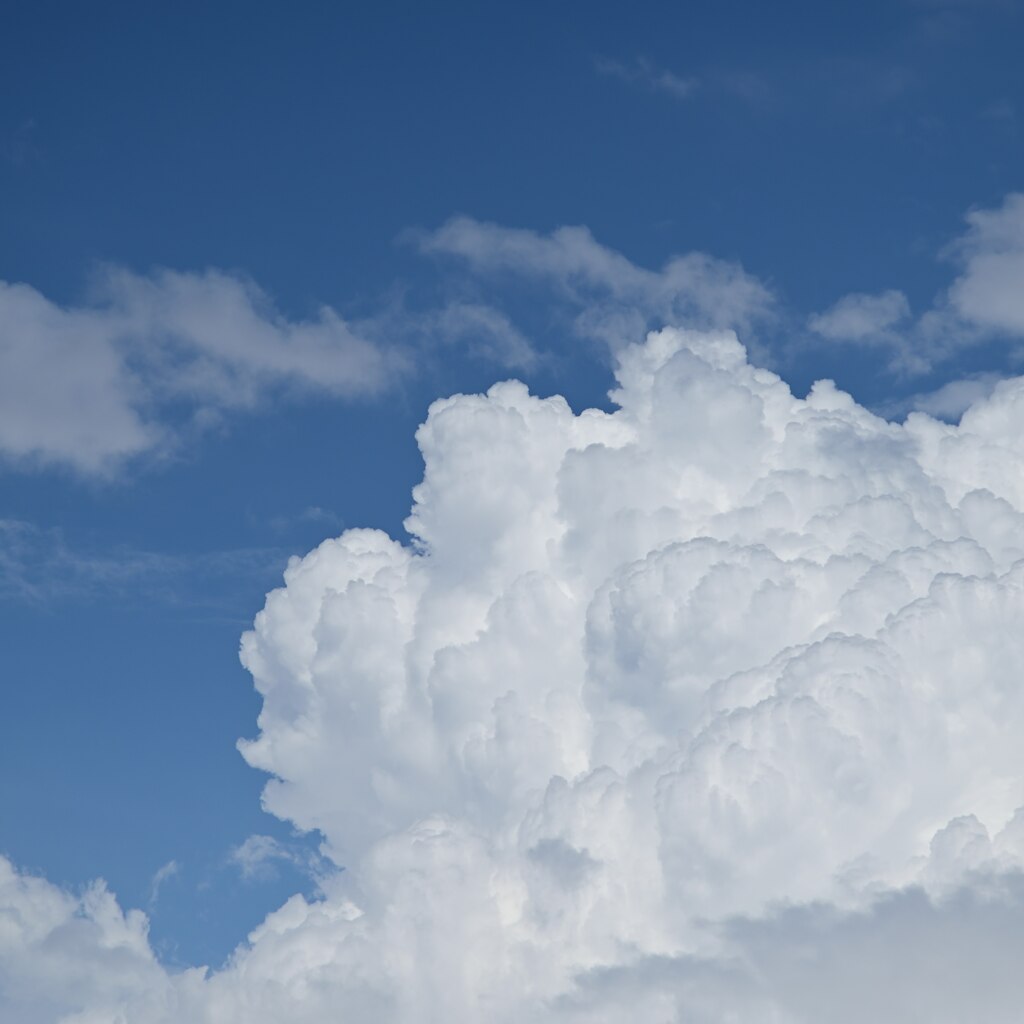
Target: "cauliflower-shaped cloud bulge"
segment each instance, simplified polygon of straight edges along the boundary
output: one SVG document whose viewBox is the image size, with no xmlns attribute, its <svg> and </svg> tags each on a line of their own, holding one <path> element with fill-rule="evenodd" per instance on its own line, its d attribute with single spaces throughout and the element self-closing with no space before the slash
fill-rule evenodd
<svg viewBox="0 0 1024 1024">
<path fill-rule="evenodd" d="M 574 413 L 561 398 L 538 399 L 515 381 L 435 403 L 418 435 L 426 467 L 408 523 L 411 548 L 375 530 L 351 530 L 293 563 L 241 645 L 264 703 L 257 738 L 241 745 L 248 763 L 272 774 L 264 802 L 275 815 L 320 833 L 337 870 L 316 902 L 295 897 L 265 921 L 218 974 L 167 974 L 153 962 L 138 923 L 95 892 L 78 904 L 43 881 L 8 874 L 0 922 L 0 972 L 15 972 L 26 947 L 38 974 L 54 955 L 95 961 L 92 983 L 47 989 L 48 1008 L 29 1020 L 176 1022 L 608 1022 L 1017 1021 L 1023 993 L 1024 875 L 1024 379 L 1004 381 L 954 427 L 915 413 L 902 426 L 877 418 L 826 381 L 798 400 L 775 374 L 751 366 L 733 334 L 665 330 L 620 353 L 615 411 Z M 17 1006 L 30 1006 L 21 975 Z"/>
</svg>

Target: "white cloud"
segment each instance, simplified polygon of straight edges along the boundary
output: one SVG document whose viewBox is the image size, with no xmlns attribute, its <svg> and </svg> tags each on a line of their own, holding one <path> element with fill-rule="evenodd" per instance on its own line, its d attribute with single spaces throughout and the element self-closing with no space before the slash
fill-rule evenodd
<svg viewBox="0 0 1024 1024">
<path fill-rule="evenodd" d="M 894 369 L 924 373 L 973 345 L 995 339 L 1017 344 L 1024 335 L 1024 194 L 1008 194 L 999 208 L 968 212 L 967 231 L 944 249 L 942 255 L 951 260 L 960 271 L 952 282 L 916 320 L 911 319 L 909 302 L 901 291 L 890 290 L 875 295 L 856 293 L 843 297 L 827 311 L 808 318 L 811 332 L 830 340 L 889 347 Z"/>
<path fill-rule="evenodd" d="M 176 1005 L 178 994 L 201 981 L 201 970 L 170 978 L 156 960 L 148 944 L 146 917 L 139 911 L 122 912 L 105 886 L 98 882 L 79 895 L 71 895 L 37 877 L 17 873 L 5 858 L 0 856 L 0 1019 L 26 1024 L 109 1024 L 113 1022 L 168 1020 L 167 1011 Z"/>
<path fill-rule="evenodd" d="M 891 290 L 878 294 L 850 294 L 841 299 L 827 312 L 810 317 L 809 326 L 814 332 L 832 340 L 864 342 L 884 342 L 893 340 L 893 329 L 910 315 L 909 301 L 902 292 Z"/>
<path fill-rule="evenodd" d="M 344 526 L 342 517 L 332 510 L 323 508 L 319 506 L 307 506 L 297 513 L 273 515 L 267 522 L 275 531 L 284 533 L 298 526 L 313 525 L 323 529 L 325 533 L 332 530 L 336 532 Z M 250 521 L 258 525 L 264 525 L 262 521 L 250 515 Z"/>
<path fill-rule="evenodd" d="M 1024 335 L 1024 194 L 1009 194 L 999 208 L 991 210 L 974 210 L 967 215 L 968 231 L 953 247 L 952 251 L 961 266 L 961 273 L 951 288 L 949 296 L 951 307 L 964 319 L 984 329 L 1020 336 Z"/>
<path fill-rule="evenodd" d="M 172 859 L 164 864 L 155 872 L 151 882 L 150 890 L 149 905 L 151 909 L 157 902 L 160 896 L 161 891 L 166 882 L 180 874 L 180 866 L 177 861 Z"/>
<path fill-rule="evenodd" d="M 380 394 L 409 370 L 409 344 L 425 349 L 459 342 L 474 356 L 511 368 L 532 368 L 544 357 L 504 312 L 481 301 L 457 300 L 429 311 L 392 310 L 352 325 L 327 306 L 307 320 L 289 320 L 250 281 L 221 272 L 187 273 L 161 271 L 145 276 L 114 268 L 100 275 L 87 303 L 65 308 L 26 285 L 0 283 L 0 459 L 21 466 L 62 465 L 87 474 L 110 474 L 134 457 L 166 455 L 189 432 L 232 410 L 257 407 L 278 395 L 305 392 L 344 398 Z M 416 238 L 423 252 L 454 258 L 478 278 L 512 277 L 538 284 L 556 295 L 577 336 L 602 340 L 614 349 L 670 322 L 702 329 L 736 328 L 756 347 L 755 329 L 776 315 L 776 303 L 768 287 L 737 264 L 695 252 L 672 258 L 659 270 L 648 270 L 596 241 L 585 227 L 562 227 L 548 234 L 507 228 L 460 217 Z M 948 290 L 915 321 L 902 291 L 849 295 L 808 321 L 812 332 L 827 339 L 888 347 L 895 368 L 922 372 L 978 342 L 995 337 L 1019 339 L 1024 332 L 1024 196 L 1010 194 L 1000 208 L 969 213 L 967 233 L 946 249 L 960 271 Z"/>
<path fill-rule="evenodd" d="M 951 381 L 932 391 L 913 395 L 902 403 L 903 411 L 914 409 L 945 420 L 956 420 L 971 406 L 988 397 L 1001 379 L 999 375 L 994 373 L 982 373 Z"/>
<path fill-rule="evenodd" d="M 418 435 L 426 466 L 407 525 L 416 542 L 406 547 L 375 530 L 351 530 L 292 563 L 243 642 L 242 655 L 263 698 L 259 736 L 241 746 L 250 765 L 270 773 L 265 807 L 302 830 L 319 829 L 334 867 L 319 878 L 321 899 L 294 897 L 259 926 L 221 972 L 169 974 L 154 964 L 141 915 L 124 915 L 101 888 L 82 899 L 0 866 L 0 1017 L 36 1021 L 210 1024 L 522 1021 L 905 1021 L 923 1007 L 929 1021 L 1013 1021 L 1019 1013 L 1019 958 L 1005 952 L 1021 932 L 1020 870 L 1024 867 L 1024 696 L 1019 685 L 1024 636 L 1024 378 L 1002 381 L 952 426 L 915 412 L 900 426 L 874 416 L 826 381 L 798 400 L 776 375 L 751 366 L 732 334 L 665 330 L 619 352 L 617 411 L 575 414 L 561 398 L 538 399 L 514 381 L 436 402 Z M 265 864 L 278 849 L 255 836 L 237 863 Z"/>
<path fill-rule="evenodd" d="M 288 859 L 288 853 L 274 837 L 263 835 L 252 835 L 230 852 L 229 861 L 238 868 L 243 878 L 250 880 L 275 873 L 275 862 Z"/>
<path fill-rule="evenodd" d="M 530 369 L 539 362 L 540 356 L 531 343 L 501 310 L 479 303 L 451 302 L 436 313 L 426 317 L 424 325 L 445 343 L 466 341 L 471 353 L 506 368 Z"/>
<path fill-rule="evenodd" d="M 391 384 L 404 365 L 402 355 L 360 337 L 329 307 L 322 308 L 312 320 L 290 321 L 275 311 L 266 295 L 248 281 L 214 270 L 199 274 L 159 271 L 148 277 L 112 268 L 99 277 L 88 305 L 61 307 L 27 285 L 0 283 L 0 455 L 23 464 L 61 464 L 85 473 L 108 473 L 130 457 L 165 449 L 173 442 L 182 414 L 195 423 L 224 410 L 251 407 L 281 390 L 314 391 L 345 398 L 376 393 Z"/>
<path fill-rule="evenodd" d="M 276 877 L 280 864 L 286 864 L 306 874 L 317 874 L 323 867 L 318 856 L 308 850 L 278 840 L 271 836 L 255 834 L 248 837 L 243 843 L 231 850 L 228 860 L 240 873 L 246 882 Z"/>
<path fill-rule="evenodd" d="M 10 457 L 66 462 L 86 471 L 98 471 L 112 462 L 157 446 L 164 436 L 160 424 L 145 421 L 140 409 L 145 404 L 142 386 L 117 351 L 107 319 L 101 312 L 61 310 L 29 286 L 0 284 L 0 363 L 0 451 Z"/>
<path fill-rule="evenodd" d="M 237 591 L 263 587 L 276 576 L 291 554 L 287 548 L 246 548 L 170 554 L 125 546 L 102 548 L 70 544 L 61 529 L 45 529 L 17 519 L 0 519 L 0 599 L 34 602 L 61 599 L 95 599 L 102 596 L 107 601 L 130 596 L 133 601 L 142 598 L 166 604 L 182 604 L 210 609 L 237 607 Z"/>
<path fill-rule="evenodd" d="M 621 254 L 598 243 L 585 227 L 561 227 L 546 235 L 524 229 L 514 229 L 457 216 L 435 231 L 415 236 L 422 251 L 456 258 L 478 275 L 511 275 L 545 284 L 576 311 L 574 327 L 579 336 L 597 338 L 615 347 L 627 340 L 640 341 L 649 329 L 671 323 L 710 328 L 733 328 L 748 331 L 772 313 L 774 301 L 767 287 L 736 264 L 694 252 L 672 258 L 657 272 L 637 266 Z"/>
</svg>

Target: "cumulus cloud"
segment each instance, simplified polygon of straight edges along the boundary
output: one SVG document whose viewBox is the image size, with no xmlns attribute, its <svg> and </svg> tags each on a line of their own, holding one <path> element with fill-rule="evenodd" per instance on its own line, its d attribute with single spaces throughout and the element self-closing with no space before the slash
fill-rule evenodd
<svg viewBox="0 0 1024 1024">
<path fill-rule="evenodd" d="M 182 992 L 202 980 L 203 971 L 186 972 L 171 978 L 157 962 L 148 941 L 146 917 L 138 910 L 123 912 L 102 882 L 92 885 L 80 894 L 70 894 L 37 877 L 15 871 L 9 861 L 0 858 L 0 1018 L 25 1024 L 102 1024 L 133 1020 L 165 1020 Z"/>
<path fill-rule="evenodd" d="M 291 321 L 276 311 L 267 296 L 249 281 L 217 271 L 198 273 L 159 271 L 147 277 L 113 267 L 99 276 L 88 304 L 61 307 L 27 285 L 0 282 L 0 455 L 21 463 L 57 463 L 88 473 L 106 473 L 130 457 L 168 448 L 183 417 L 194 424 L 225 410 L 253 407 L 273 393 L 288 390 L 312 391 L 345 398 L 377 393 L 389 385 L 405 365 L 400 353 L 360 337 L 333 309 L 324 306 L 312 320 Z"/>
<path fill-rule="evenodd" d="M 0 864 L 0 1015 L 28 1021 L 255 1024 L 267 1021 L 507 1022 L 758 1021 L 1015 1021 L 1019 1015 L 1024 851 L 1024 690 L 1024 379 L 1002 380 L 953 426 L 915 412 L 901 425 L 876 417 L 825 380 L 800 399 L 774 374 L 751 365 L 733 333 L 664 330 L 619 351 L 614 412 L 574 411 L 560 398 L 537 398 L 516 381 L 435 402 L 417 436 L 425 463 L 403 544 L 376 530 L 350 530 L 292 563 L 241 646 L 263 703 L 258 736 L 240 745 L 249 764 L 270 774 L 264 806 L 302 830 L 319 830 L 329 862 L 317 900 L 296 895 L 255 930 L 220 972 L 167 973 L 152 959 L 141 915 L 122 913 L 102 887 L 75 896 Z"/>
</svg>

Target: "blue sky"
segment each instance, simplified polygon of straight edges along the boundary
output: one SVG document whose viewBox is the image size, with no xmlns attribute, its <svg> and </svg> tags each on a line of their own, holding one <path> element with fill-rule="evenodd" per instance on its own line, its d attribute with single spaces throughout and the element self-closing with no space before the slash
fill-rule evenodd
<svg viewBox="0 0 1024 1024">
<path fill-rule="evenodd" d="M 0 324 L 0 348 L 27 412 L 11 415 L 1 463 L 0 852 L 64 885 L 104 876 L 126 904 L 149 909 L 155 947 L 172 963 L 217 962 L 287 894 L 314 888 L 316 842 L 259 809 L 264 777 L 242 762 L 234 741 L 255 735 L 259 703 L 237 645 L 288 560 L 347 527 L 377 525 L 399 538 L 422 465 L 413 434 L 434 398 L 518 375 L 540 394 L 564 393 L 576 408 L 607 405 L 611 348 L 671 315 L 738 327 L 750 346 L 802 394 L 813 380 L 829 376 L 866 404 L 897 417 L 956 380 L 984 387 L 1020 368 L 1023 312 L 985 318 L 972 303 L 987 260 L 1005 251 L 1024 164 L 1024 13 L 1016 2 L 903 2 L 851 4 L 395 4 L 29 4 L 9 13 L 0 42 L 0 281 L 25 287 Z M 96 394 L 50 388 L 70 364 L 44 357 L 35 373 L 15 377 L 13 356 L 58 314 L 122 362 Z M 253 835 L 273 835 L 288 853 L 250 878 L 231 855 Z M 30 415 L 53 400 L 67 431 L 54 441 Z M 689 252 L 712 257 L 711 271 L 686 263 L 678 292 L 665 264 Z M 349 346 L 352 370 L 324 376 L 332 345 Z M 261 355 L 248 341 L 269 323 Z M 970 343 L 946 343 L 966 323 Z M 839 314 L 867 315 L 863 331 Z M 600 324 L 579 319 L 600 307 Z"/>
</svg>

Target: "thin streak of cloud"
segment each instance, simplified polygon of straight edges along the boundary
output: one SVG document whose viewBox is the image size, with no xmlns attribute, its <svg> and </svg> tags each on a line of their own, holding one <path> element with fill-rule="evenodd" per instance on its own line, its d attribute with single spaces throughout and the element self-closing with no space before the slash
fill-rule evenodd
<svg viewBox="0 0 1024 1024">
<path fill-rule="evenodd" d="M 690 98 L 698 87 L 696 78 L 684 78 L 669 70 L 658 66 L 649 59 L 641 56 L 628 63 L 602 56 L 593 58 L 596 71 L 603 75 L 616 78 L 627 83 L 640 86 L 651 91 L 667 95 L 677 100 L 685 100 Z"/>
<path fill-rule="evenodd" d="M 323 858 L 314 851 L 283 842 L 269 835 L 255 834 L 249 836 L 245 841 L 232 849 L 227 858 L 230 865 L 238 870 L 243 881 L 250 882 L 268 881 L 277 877 L 281 865 L 286 865 L 299 872 L 315 878 L 325 870 Z"/>
<path fill-rule="evenodd" d="M 180 866 L 178 862 L 172 859 L 160 867 L 155 873 L 151 882 L 148 904 L 151 910 L 157 903 L 162 889 L 167 882 L 180 874 Z"/>
<path fill-rule="evenodd" d="M 201 607 L 211 609 L 228 609 L 237 606 L 231 595 L 247 588 L 257 592 L 279 576 L 291 553 L 285 548 L 244 548 L 187 554 L 170 554 L 125 546 L 96 548 L 69 543 L 62 529 L 44 528 L 17 519 L 1 519 L 0 524 L 0 600 L 42 605 L 58 601 L 102 598 L 111 601 L 128 598 L 179 607 Z"/>
<path fill-rule="evenodd" d="M 671 258 L 657 271 L 638 266 L 621 253 L 599 243 L 585 227 L 561 227 L 548 234 L 522 229 L 513 229 L 464 217 L 454 217 L 433 232 L 409 233 L 406 237 L 426 253 L 457 260 L 477 278 L 517 278 L 545 284 L 570 314 L 574 314 L 573 329 L 576 336 L 601 340 L 613 349 L 643 337 L 648 329 L 671 323 L 739 329 L 750 339 L 754 326 L 771 317 L 776 300 L 767 286 L 737 264 L 695 251 Z"/>
</svg>

